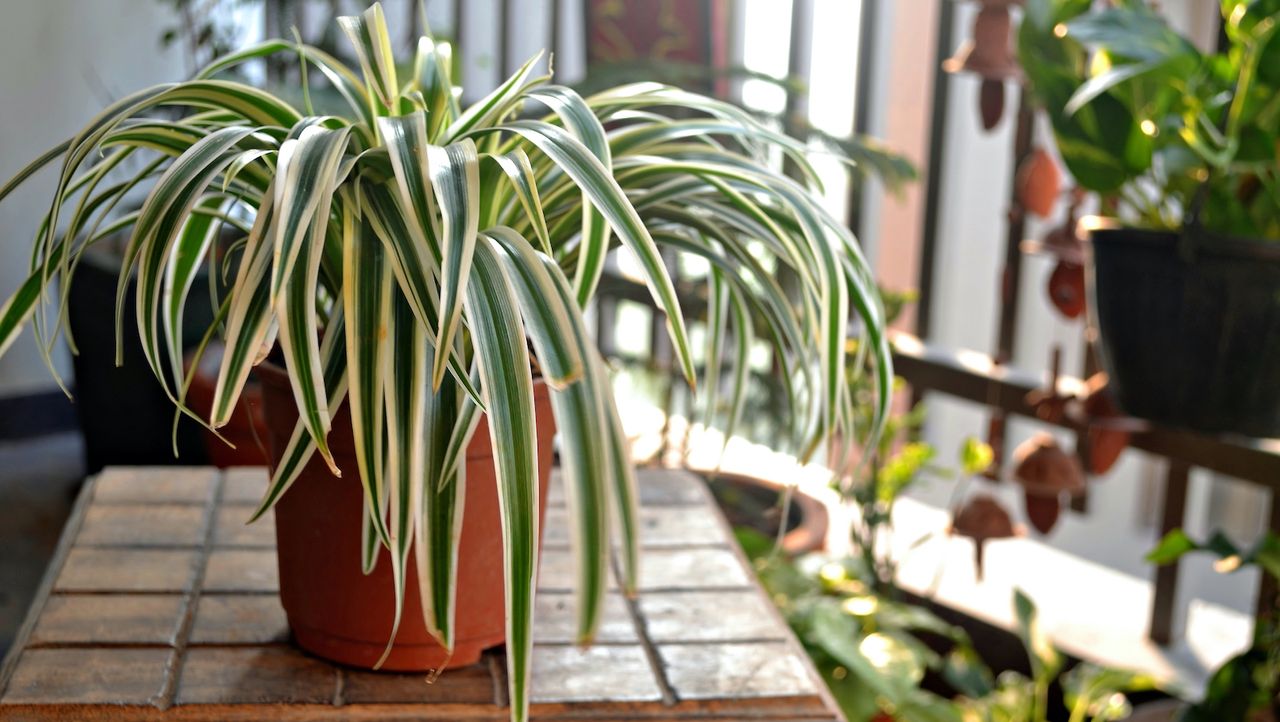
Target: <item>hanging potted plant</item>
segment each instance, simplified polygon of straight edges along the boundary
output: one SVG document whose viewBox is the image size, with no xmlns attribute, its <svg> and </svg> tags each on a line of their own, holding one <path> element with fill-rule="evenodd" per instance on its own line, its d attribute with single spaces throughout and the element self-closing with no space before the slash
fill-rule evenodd
<svg viewBox="0 0 1280 722">
<path fill-rule="evenodd" d="M 1280 435 L 1280 152 L 1280 1 L 1223 1 L 1222 50 L 1203 53 L 1143 2 L 1121 3 L 1096 10 L 1081 0 L 1030 0 L 1020 30 L 1020 58 L 1035 95 L 1048 113 L 1062 158 L 1078 184 L 1098 194 L 1105 217 L 1089 223 L 1091 316 L 1099 331 L 1102 355 L 1125 412 L 1165 424 L 1207 432 L 1227 431 L 1267 437 Z"/>
<path fill-rule="evenodd" d="M 44 166 L 60 161 L 57 187 L 35 246 L 30 276 L 0 311 L 0 352 L 30 320 L 39 341 L 50 344 L 60 331 L 57 290 L 87 248 L 118 230 L 130 230 L 121 279 L 136 271 L 136 313 L 123 317 L 124 292 L 116 298 L 116 337 L 137 333 L 149 365 L 178 410 L 214 431 L 227 421 L 255 364 L 263 377 L 274 459 L 268 491 L 254 516 L 276 509 L 282 601 L 299 644 L 322 656 L 360 665 L 419 670 L 471 662 L 483 647 L 506 639 L 512 718 L 525 719 L 542 504 L 557 428 L 577 574 L 578 637 L 591 641 L 605 595 L 611 524 L 619 526 L 623 586 L 637 589 L 635 483 L 603 361 L 586 333 L 581 309 L 590 302 L 610 248 L 621 245 L 637 258 L 646 284 L 666 318 L 680 368 L 692 384 L 695 353 L 661 249 L 693 254 L 710 262 L 708 357 L 734 360 L 726 379 L 729 425 L 741 414 L 748 357 L 757 337 L 775 350 L 788 392 L 791 440 L 806 460 L 835 432 L 852 439 L 853 401 L 844 380 L 846 330 L 855 315 L 876 376 L 875 413 L 857 431 L 875 436 L 884 423 L 892 377 L 882 311 L 857 243 L 805 187 L 770 168 L 767 152 L 779 148 L 813 181 L 803 144 L 774 132 L 732 105 L 658 84 L 629 85 L 584 98 L 537 73 L 537 56 L 475 105 L 460 108 L 449 46 L 424 36 L 410 65 L 396 64 L 382 10 L 376 5 L 341 22 L 359 61 L 359 73 L 312 46 L 273 40 L 222 57 L 187 82 L 152 87 L 122 99 L 0 188 L 0 199 Z M 253 87 L 219 77 L 231 68 L 278 52 L 305 60 L 302 108 Z M 181 321 L 196 269 L 208 265 L 231 280 L 189 366 L 183 364 Z M 215 337 L 223 346 L 211 413 L 204 418 L 187 407 L 188 371 Z M 342 114 L 317 115 L 305 91 L 307 70 L 335 86 L 347 107 Z M 241 236 L 226 262 L 209 254 L 209 217 Z M 150 189 L 140 210 L 113 218 L 111 206 L 134 187 Z M 122 181 L 108 171 L 132 154 L 154 160 Z M 796 288 L 783 292 L 773 275 L 784 268 L 797 278 Z M 179 119 L 150 117 L 162 105 L 187 109 Z"/>
</svg>

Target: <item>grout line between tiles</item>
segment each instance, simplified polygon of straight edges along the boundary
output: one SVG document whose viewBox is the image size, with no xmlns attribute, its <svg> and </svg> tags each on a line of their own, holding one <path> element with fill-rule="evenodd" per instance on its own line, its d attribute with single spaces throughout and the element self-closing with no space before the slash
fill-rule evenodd
<svg viewBox="0 0 1280 722">
<path fill-rule="evenodd" d="M 335 683 L 332 704 L 335 707 L 342 707 L 346 705 L 345 694 L 346 674 L 344 669 L 340 666 L 334 665 L 335 675 Z"/>
<path fill-rule="evenodd" d="M 216 530 L 216 518 L 224 488 L 225 478 L 223 472 L 217 471 L 212 498 L 208 503 L 204 517 L 204 543 L 197 564 L 191 587 L 187 595 L 179 629 L 175 639 L 174 649 L 166 668 L 166 676 L 163 688 L 155 700 L 155 706 L 162 710 L 166 710 L 174 704 L 178 690 L 178 685 L 186 659 L 186 655 L 194 625 L 195 617 L 205 577 L 214 545 L 214 538 Z"/>
<path fill-rule="evenodd" d="M 623 598 L 636 632 L 637 637 L 658 687 L 664 704 L 668 706 L 674 706 L 678 700 L 676 693 L 667 676 L 656 646 L 648 634 L 647 625 L 642 617 L 637 599 L 624 594 Z M 610 555 L 610 560 L 616 576 L 621 580 L 622 572 L 615 553 Z"/>
</svg>

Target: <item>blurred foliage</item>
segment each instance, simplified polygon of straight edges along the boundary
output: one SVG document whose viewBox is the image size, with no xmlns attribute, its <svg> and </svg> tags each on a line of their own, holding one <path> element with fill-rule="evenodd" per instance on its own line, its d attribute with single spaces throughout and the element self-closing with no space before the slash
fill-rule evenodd
<svg viewBox="0 0 1280 722">
<path fill-rule="evenodd" d="M 738 539 L 753 561 L 763 585 L 801 641 L 849 722 L 878 721 L 888 719 L 927 722 L 1045 722 L 1064 705 L 1072 722 L 1120 720 L 1132 711 L 1125 693 L 1154 689 L 1154 681 L 1146 676 L 1082 662 L 1064 673 L 1065 658 L 1053 647 L 1038 624 L 1035 606 L 1025 594 L 1016 590 L 1014 601 L 1019 631 L 1033 673 L 1030 677 L 1008 670 L 996 676 L 979 655 L 967 633 L 924 607 L 878 593 L 875 574 L 857 558 L 834 559 L 813 554 L 793 561 L 773 552 L 773 539 L 748 529 L 737 529 Z M 1061 690 L 1060 698 L 1052 694 L 1055 684 Z"/>
<path fill-rule="evenodd" d="M 1224 46 L 1220 52 L 1204 53 L 1171 28 L 1159 12 L 1140 0 L 1124 0 L 1098 5 L 1087 0 L 1027 0 L 1019 35 L 1019 57 L 1034 93 L 1050 119 L 1063 160 L 1080 186 L 1101 194 L 1104 209 L 1144 227 L 1176 228 L 1195 221 L 1210 231 L 1237 236 L 1280 239 L 1280 32 L 1280 0 L 1221 0 Z"/>
<path fill-rule="evenodd" d="M 960 720 L 956 704 L 919 686 L 928 671 L 935 672 L 969 695 L 980 697 L 992 690 L 991 672 L 983 665 L 963 629 L 950 625 L 928 610 L 878 594 L 875 576 L 857 557 L 837 560 L 813 554 L 793 561 L 773 552 L 773 539 L 747 529 L 737 529 L 738 538 L 754 562 L 759 578 L 811 657 L 850 722 L 875 719 L 883 711 L 905 720 L 940 721 Z"/>
<path fill-rule="evenodd" d="M 1256 721 L 1280 719 L 1280 607 L 1272 609 L 1256 624 L 1252 646 L 1227 661 L 1211 676 L 1201 700 L 1187 708 L 1178 719 L 1182 722 L 1216 722 L 1240 720 Z M 1206 552 L 1218 557 L 1213 568 L 1222 573 L 1233 573 L 1256 565 L 1264 574 L 1280 580 L 1280 538 L 1275 531 L 1266 531 L 1251 548 L 1242 549 L 1220 532 L 1204 542 L 1196 542 L 1179 528 L 1167 534 L 1147 556 L 1147 560 L 1156 564 L 1171 564 L 1187 553 Z"/>
<path fill-rule="evenodd" d="M 873 448 L 859 449 L 849 442 L 834 450 L 834 468 L 842 473 L 832 483 L 845 502 L 854 506 L 857 513 L 852 525 L 850 541 L 855 554 L 872 574 L 876 588 L 883 593 L 891 592 L 897 564 L 887 548 L 892 529 L 893 508 L 898 498 L 924 479 L 966 480 L 985 471 L 994 460 L 993 450 L 978 438 L 970 437 L 965 439 L 956 457 L 957 469 L 936 464 L 937 449 L 919 438 L 926 416 L 924 403 L 918 403 L 909 410 L 891 415 L 878 442 Z M 872 422 L 875 390 L 871 368 L 872 360 L 860 353 L 857 340 L 850 340 L 846 378 L 855 396 L 859 428 L 867 428 Z M 893 324 L 917 297 L 915 291 L 893 291 L 881 288 L 880 293 L 888 324 Z M 894 385 L 895 395 L 904 386 L 903 379 L 897 378 Z"/>
<path fill-rule="evenodd" d="M 1014 604 L 1019 631 L 1031 668 L 1030 678 L 1015 671 L 1005 671 L 998 676 L 994 690 L 982 698 L 962 698 L 959 702 L 965 722 L 1043 722 L 1049 719 L 1057 701 L 1050 695 L 1055 682 L 1061 689 L 1061 703 L 1067 710 L 1070 722 L 1123 720 L 1133 712 L 1125 693 L 1151 690 L 1156 687 L 1155 680 L 1149 676 L 1087 663 L 1078 664 L 1064 673 L 1065 659 L 1053 646 L 1039 624 L 1037 611 L 1031 599 L 1020 590 L 1015 590 Z"/>
</svg>

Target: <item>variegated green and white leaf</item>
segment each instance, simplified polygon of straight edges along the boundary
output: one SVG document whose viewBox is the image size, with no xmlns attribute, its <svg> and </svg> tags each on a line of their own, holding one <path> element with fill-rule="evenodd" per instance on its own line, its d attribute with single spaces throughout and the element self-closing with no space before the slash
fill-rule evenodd
<svg viewBox="0 0 1280 722">
<path fill-rule="evenodd" d="M 553 253 L 550 237 L 542 204 L 540 200 L 537 184 L 538 180 L 527 155 L 523 150 L 518 148 L 508 154 L 484 154 L 481 159 L 488 159 L 498 166 L 511 183 L 517 198 L 540 244 L 543 252 L 549 255 Z"/>
<path fill-rule="evenodd" d="M 567 384 L 548 379 L 553 388 L 551 399 L 562 443 L 560 459 L 571 523 L 570 536 L 577 579 L 578 640 L 589 644 L 598 627 L 606 589 L 609 540 L 607 480 L 611 472 L 603 402 L 608 390 L 600 388 L 597 379 L 587 367 L 596 353 L 566 279 L 558 267 L 548 257 L 540 256 L 527 241 L 508 228 L 493 228 L 482 235 L 482 241 L 495 244 L 496 255 L 517 293 L 528 333 L 542 362 L 544 375 L 552 365 L 548 360 L 572 353 L 576 380 Z"/>
<path fill-rule="evenodd" d="M 288 441 L 273 469 L 267 489 L 248 522 L 255 521 L 272 508 L 297 479 L 314 454 L 317 448 L 301 419 L 296 423 Z M 338 306 L 324 328 L 325 332 L 320 351 L 324 370 L 325 387 L 331 410 L 336 410 L 345 398 L 347 390 L 346 344 L 344 308 Z"/>
<path fill-rule="evenodd" d="M 361 182 L 358 187 L 360 204 L 375 233 L 384 245 L 398 286 L 425 327 L 428 342 L 434 347 L 438 345 L 439 304 L 437 278 L 439 271 L 423 246 L 417 244 L 396 194 L 385 186 Z M 447 362 L 450 374 L 473 400 L 479 401 L 479 392 L 462 364 L 460 352 L 454 347 Z"/>
<path fill-rule="evenodd" d="M 443 351 L 434 357 L 431 377 L 434 389 L 440 386 L 460 323 L 478 230 L 479 210 L 479 157 L 475 144 L 468 138 L 445 147 L 431 146 L 427 150 L 430 179 L 441 215 L 441 260 L 439 320 L 436 345 Z"/>
<path fill-rule="evenodd" d="M 384 391 L 388 353 L 388 326 L 393 288 L 392 273 L 385 253 L 367 218 L 344 215 L 343 236 L 343 300 L 347 339 L 348 397 L 357 462 L 372 525 L 378 539 L 389 544 L 389 534 L 382 510 L 385 502 L 383 441 L 384 431 Z"/>
<path fill-rule="evenodd" d="M 307 124 L 280 146 L 277 168 L 278 177 L 274 189 L 278 217 L 273 229 L 274 252 L 271 286 L 273 303 L 278 301 L 282 287 L 307 242 L 307 237 L 317 216 L 321 225 L 328 221 L 327 211 L 339 180 L 339 170 L 349 133 L 348 129 L 330 130 L 316 124 Z"/>
<path fill-rule="evenodd" d="M 508 684 L 512 719 L 521 722 L 527 719 L 533 604 L 537 575 L 537 547 L 539 519 L 537 438 L 529 360 L 516 295 L 488 245 L 476 244 L 475 262 L 466 291 L 466 309 L 469 316 L 493 447 L 502 524 L 506 613 Z"/>
<path fill-rule="evenodd" d="M 511 110 L 518 101 L 529 83 L 529 78 L 544 53 L 539 52 L 524 63 L 516 72 L 480 101 L 468 107 L 449 127 L 445 135 L 445 141 L 453 142 L 476 130 L 488 128 L 501 121 Z"/>
<path fill-rule="evenodd" d="M 713 267 L 708 276 L 708 294 L 706 344 L 704 354 L 704 382 L 702 387 L 703 413 L 703 426 L 711 427 L 717 412 L 717 404 L 720 382 L 720 376 L 729 311 L 730 299 L 730 289 L 720 270 Z"/>
<path fill-rule="evenodd" d="M 406 299 L 401 294 L 393 292 L 389 317 L 389 356 L 384 394 L 386 413 L 386 482 L 388 487 L 389 547 L 396 598 L 392 629 L 382 656 L 374 666 L 378 669 L 390 654 L 403 616 L 406 568 L 410 547 L 414 539 L 418 491 L 424 482 L 427 449 L 426 408 L 431 390 L 428 385 L 427 370 L 430 355 L 423 328 Z"/>
<path fill-rule="evenodd" d="M 341 17 L 338 22 L 353 45 L 362 68 L 371 95 L 376 98 L 383 110 L 394 110 L 398 107 L 399 91 L 395 61 L 383 11 L 379 3 L 374 3 L 360 15 Z"/>
<path fill-rule="evenodd" d="M 621 239 L 635 254 L 643 267 L 649 288 L 656 304 L 667 315 L 668 327 L 682 371 L 692 385 L 696 377 L 685 323 L 670 275 L 648 230 L 611 173 L 578 141 L 561 128 L 544 123 L 517 121 L 497 128 L 519 134 L 549 157 L 572 178 L 609 222 Z"/>
<path fill-rule="evenodd" d="M 161 321 L 166 340 L 171 372 L 181 387 L 183 376 L 183 351 L 182 324 L 186 300 L 192 284 L 212 242 L 222 228 L 213 215 L 193 214 L 188 217 L 176 242 L 173 246 L 163 268 L 163 296 L 165 301 Z M 226 202 L 222 197 L 210 197 L 200 202 L 201 206 L 215 211 Z"/>
<path fill-rule="evenodd" d="M 274 216 L 273 193 L 267 192 L 264 196 L 246 244 L 231 292 L 231 307 L 228 319 L 223 360 L 216 383 L 210 423 L 215 428 L 225 425 L 230 419 L 251 369 L 272 323 L 268 276 L 272 257 L 272 244 L 267 232 Z"/>
<path fill-rule="evenodd" d="M 134 233 L 126 250 L 117 286 L 116 317 L 117 364 L 121 361 L 123 332 L 122 319 L 126 293 L 135 259 L 138 265 L 137 282 L 136 323 L 144 355 L 166 392 L 172 397 L 162 365 L 159 339 L 164 267 L 180 231 L 204 192 L 216 176 L 234 159 L 236 143 L 251 131 L 243 128 L 229 128 L 212 133 L 198 141 L 172 164 L 156 183 L 143 206 Z"/>
<path fill-rule="evenodd" d="M 460 424 L 474 432 L 473 416 L 463 419 L 459 414 L 461 406 L 467 402 L 452 379 L 445 379 L 438 390 L 425 389 L 425 473 L 415 481 L 412 504 L 415 517 L 415 561 L 425 625 L 428 631 L 448 650 L 453 650 L 455 640 L 457 566 L 467 480 L 467 464 L 449 463 L 452 436 Z M 461 448 L 471 436 L 468 432 Z"/>
</svg>

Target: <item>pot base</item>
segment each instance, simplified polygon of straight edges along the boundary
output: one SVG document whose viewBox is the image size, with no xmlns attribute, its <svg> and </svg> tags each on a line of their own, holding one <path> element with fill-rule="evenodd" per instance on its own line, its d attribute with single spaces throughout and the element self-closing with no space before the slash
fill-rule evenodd
<svg viewBox="0 0 1280 722">
<path fill-rule="evenodd" d="M 396 643 L 378 671 L 391 672 L 428 672 L 469 666 L 478 663 L 485 650 L 504 643 L 503 636 L 498 638 L 457 640 L 452 656 L 436 643 L 416 644 Z M 304 651 L 320 658 L 363 669 L 372 669 L 385 652 L 385 645 L 373 644 L 366 641 L 345 638 L 302 625 L 290 618 L 289 622 L 293 635 L 293 642 Z"/>
<path fill-rule="evenodd" d="M 383 546 L 370 573 L 362 571 L 362 523 L 366 516 L 363 487 L 356 472 L 337 478 L 315 454 L 274 508 L 281 603 L 300 649 L 340 664 L 371 669 L 383 655 L 392 630 L 397 605 L 390 552 Z M 476 663 L 484 649 L 505 641 L 506 627 L 503 573 L 504 556 L 500 506 L 493 455 L 486 419 L 482 416 L 466 452 L 462 524 L 456 559 L 456 648 L 451 656 L 437 644 L 425 624 L 412 546 L 404 570 L 404 594 L 399 626 L 391 653 L 380 670 L 422 672 Z M 278 457 L 291 435 L 298 416 L 288 378 L 282 370 L 263 364 L 259 368 L 274 458 Z M 539 380 L 534 387 L 540 518 L 544 513 L 553 456 L 554 423 L 548 387 Z M 329 444 L 339 469 L 357 470 L 349 411 L 344 403 L 335 414 Z"/>
</svg>

